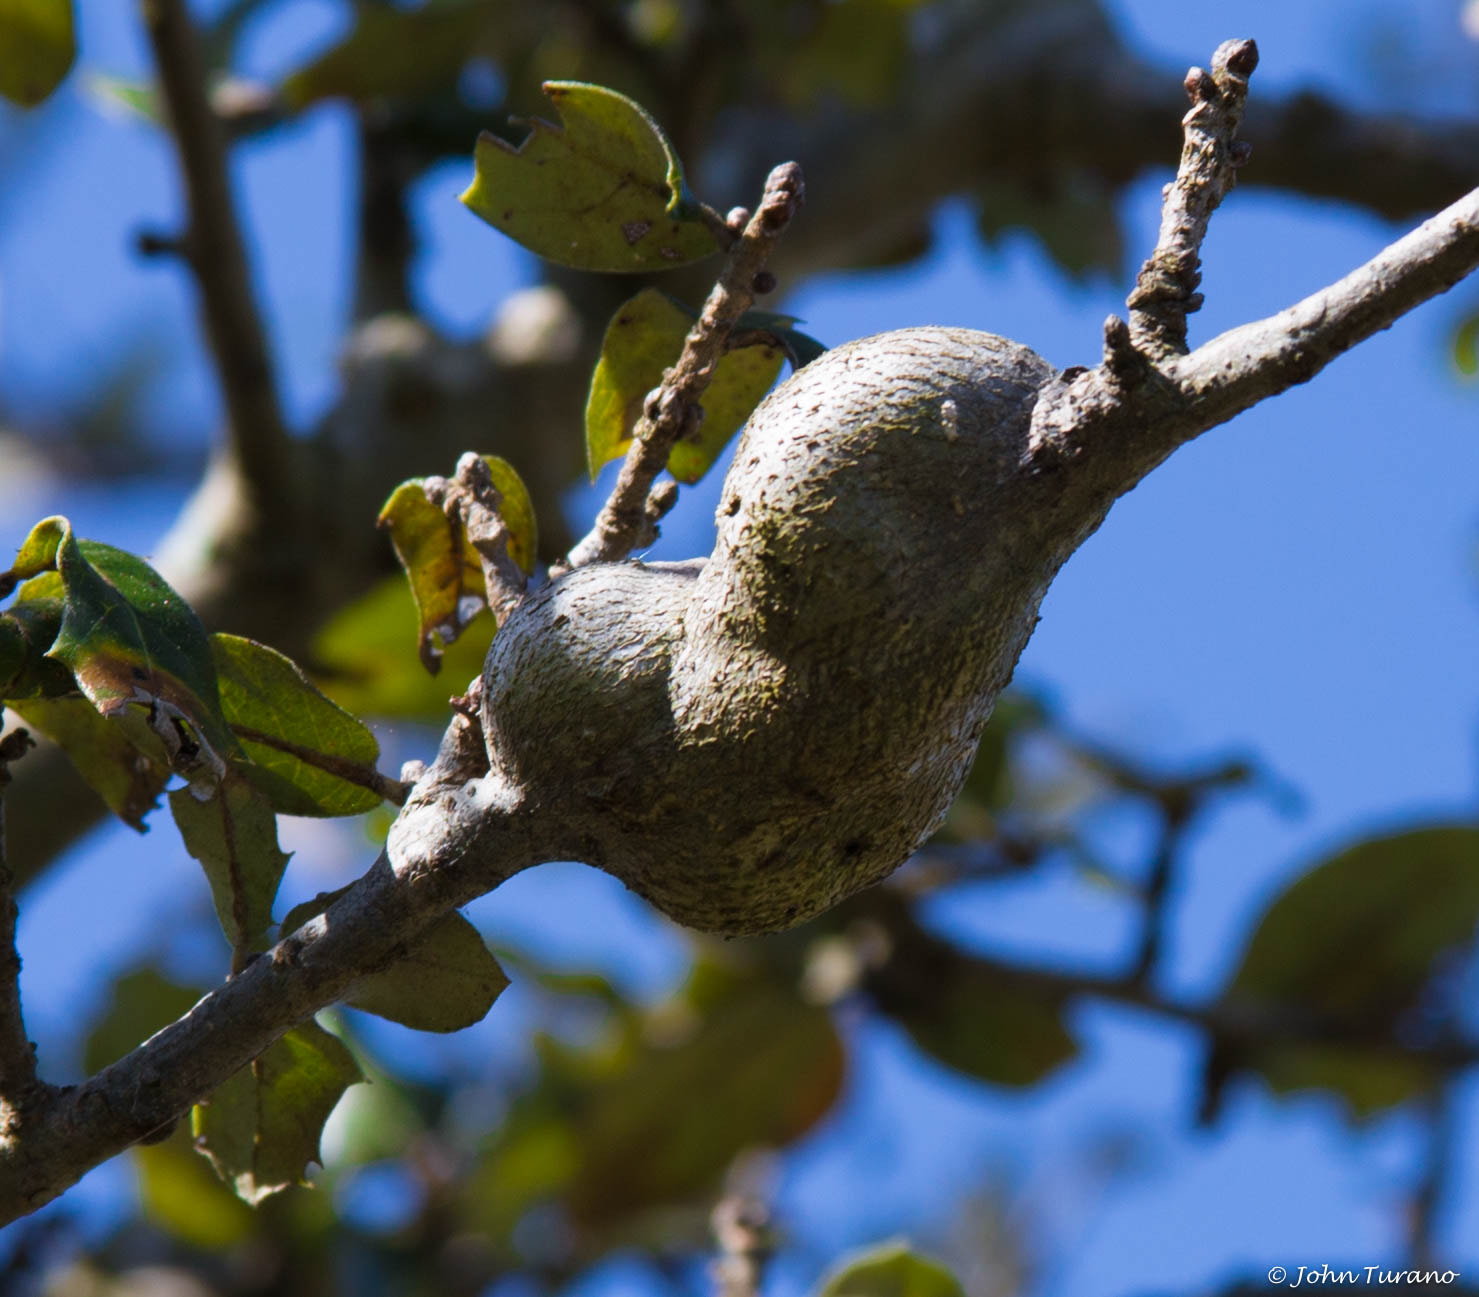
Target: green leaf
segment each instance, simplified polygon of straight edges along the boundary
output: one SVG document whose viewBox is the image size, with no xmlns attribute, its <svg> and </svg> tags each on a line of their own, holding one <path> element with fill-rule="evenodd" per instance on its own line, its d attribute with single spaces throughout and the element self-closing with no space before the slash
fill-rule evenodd
<svg viewBox="0 0 1479 1297">
<path fill-rule="evenodd" d="M 140 1206 L 151 1227 L 161 1229 L 188 1246 L 208 1252 L 220 1252 L 246 1240 L 257 1226 L 253 1211 L 222 1183 L 193 1147 L 189 1130 L 182 1124 L 178 1132 L 159 1144 L 137 1145 L 132 1151 L 137 1170 Z"/>
<path fill-rule="evenodd" d="M 75 58 L 72 0 L 0 0 L 0 94 L 23 107 L 34 107 L 48 97 L 66 75 Z"/>
<path fill-rule="evenodd" d="M 798 38 L 787 29 L 785 44 L 776 49 L 771 68 L 778 79 L 780 96 L 797 108 L 807 108 L 832 95 L 857 108 L 877 107 L 896 98 L 909 58 L 908 10 L 911 4 L 897 0 L 835 0 L 821 6 L 808 6 L 811 22 Z"/>
<path fill-rule="evenodd" d="M 356 714 L 408 718 L 445 723 L 448 697 L 480 673 L 495 628 L 491 616 L 485 611 L 470 622 L 459 639 L 442 654 L 445 677 L 431 676 L 406 648 L 418 635 L 418 615 L 403 578 L 393 576 L 385 579 L 359 600 L 339 611 L 319 632 L 312 645 L 312 658 L 318 665 L 318 683 L 330 697 Z"/>
<path fill-rule="evenodd" d="M 34 729 L 60 746 L 84 780 L 119 818 L 139 832 L 145 831 L 144 817 L 156 807 L 170 776 L 168 756 L 162 743 L 143 726 L 132 729 L 102 716 L 84 697 L 73 697 L 9 700 L 6 705 Z"/>
<path fill-rule="evenodd" d="M 739 1151 L 753 1146 L 782 1146 L 800 1137 L 830 1110 L 840 1091 L 844 1051 L 828 1012 L 800 1000 L 791 989 L 750 983 L 707 1013 L 691 1036 L 670 1048 L 650 1047 L 634 1058 L 629 1067 L 599 1086 L 575 1123 L 575 1142 L 582 1164 L 565 1197 L 572 1216 L 585 1227 L 614 1219 L 641 1208 L 709 1194 Z"/>
<path fill-rule="evenodd" d="M 904 899 L 881 893 L 869 899 L 866 911 L 883 923 L 892 946 L 888 960 L 865 975 L 864 988 L 880 1011 L 900 1024 L 920 1048 L 952 1069 L 994 1084 L 1016 1087 L 1032 1086 L 1078 1054 L 1078 1045 L 1063 1023 L 1063 997 L 1042 990 L 1030 978 L 1015 976 L 1011 970 L 968 954 L 921 929 Z"/>
<path fill-rule="evenodd" d="M 426 496 L 423 479 L 413 479 L 398 486 L 381 511 L 378 525 L 390 533 L 392 544 L 410 582 L 419 617 L 417 640 L 419 657 L 428 672 L 437 673 L 447 645 L 455 642 L 475 617 L 486 608 L 486 589 L 479 557 L 461 528 Z M 533 573 L 537 552 L 537 527 L 531 498 L 521 478 L 509 463 L 496 455 L 484 455 L 494 484 L 502 498 L 499 513 L 509 530 L 509 554 L 525 573 Z"/>
<path fill-rule="evenodd" d="M 470 3 L 436 3 L 408 10 L 387 5 L 363 5 L 356 8 L 355 27 L 348 37 L 287 78 L 281 89 L 284 99 L 293 109 L 300 109 L 325 98 L 339 96 L 362 102 L 382 97 L 408 98 L 432 94 L 445 87 L 472 58 L 497 55 L 497 30 L 507 24 L 501 0 L 474 0 Z"/>
<path fill-rule="evenodd" d="M 191 777 L 221 778 L 227 758 L 239 750 L 222 716 L 208 636 L 188 605 L 142 559 L 100 543 L 76 540 L 66 519 L 54 516 L 37 525 L 24 543 L 10 572 L 0 577 L 0 592 L 13 589 L 15 582 L 54 569 L 60 576 L 63 613 L 59 631 L 47 655 L 68 667 L 82 692 L 103 716 L 124 720 L 131 704 L 164 743 L 176 770 Z"/>
<path fill-rule="evenodd" d="M 1010 759 L 1013 746 L 1022 735 L 1042 725 L 1043 711 L 1034 699 L 1017 693 L 1007 693 L 998 700 L 978 746 L 977 754 L 960 792 L 932 841 L 950 843 L 976 841 L 996 836 L 997 814 L 1010 804 L 1014 792 Z"/>
<path fill-rule="evenodd" d="M 946 1267 L 913 1251 L 903 1241 L 892 1241 L 857 1253 L 843 1260 L 823 1281 L 818 1291 L 818 1297 L 964 1297 L 964 1291 L 959 1282 Z"/>
<path fill-rule="evenodd" d="M 995 245 L 1006 230 L 1023 229 L 1033 234 L 1053 261 L 1073 278 L 1082 280 L 1095 273 L 1119 275 L 1124 265 L 1124 241 L 1120 225 L 1118 195 L 1102 178 L 1086 170 L 1064 170 L 1028 183 L 1005 179 L 978 190 L 980 206 L 979 229 L 987 245 Z"/>
<path fill-rule="evenodd" d="M 87 76 L 86 90 L 104 111 L 116 112 L 120 108 L 127 115 L 159 125 L 165 124 L 164 110 L 157 90 L 151 82 L 131 80 L 97 73 Z"/>
<path fill-rule="evenodd" d="M 143 967 L 120 977 L 114 982 L 109 1007 L 98 1018 L 86 1041 L 83 1062 L 88 1075 L 94 1074 L 126 1054 L 142 1042 L 189 1011 L 203 994 L 200 990 L 170 980 L 153 967 Z"/>
<path fill-rule="evenodd" d="M 461 915 L 453 912 L 435 923 L 409 947 L 406 955 L 384 971 L 363 979 L 346 999 L 347 1005 L 417 1030 L 442 1033 L 457 1031 L 480 1021 L 510 982 L 475 927 Z"/>
<path fill-rule="evenodd" d="M 607 327 L 586 406 L 586 440 L 588 465 L 592 481 L 604 464 L 622 456 L 629 445 L 649 391 L 661 383 L 664 371 L 677 361 L 694 316 L 671 298 L 653 289 L 645 289 L 622 306 Z M 723 355 L 701 400 L 704 416 L 694 441 L 680 441 L 670 452 L 667 469 L 680 481 L 693 484 L 703 476 L 776 380 L 785 356 L 781 344 L 746 346 Z"/>
<path fill-rule="evenodd" d="M 201 863 L 210 885 L 218 918 L 235 952 L 259 948 L 271 920 L 271 907 L 289 857 L 278 848 L 276 818 L 267 796 L 234 771 L 216 786 L 193 785 L 169 793 L 171 810 L 189 854 Z"/>
<path fill-rule="evenodd" d="M 76 693 L 77 687 L 70 672 L 63 665 L 47 655 L 60 630 L 65 607 L 61 579 L 56 573 L 49 572 L 24 582 L 15 603 L 0 616 L 0 698 L 8 700 L 28 698 L 53 698 Z"/>
<path fill-rule="evenodd" d="M 762 330 L 770 333 L 784 349 L 793 369 L 800 369 L 825 353 L 828 348 L 816 339 L 794 328 L 799 321 L 797 317 L 760 310 L 749 310 L 741 316 L 735 326 L 735 331 Z"/>
<path fill-rule="evenodd" d="M 345 1089 L 363 1078 L 359 1067 L 343 1043 L 310 1020 L 289 1032 L 247 1067 L 220 1086 L 205 1103 L 195 1107 L 191 1122 L 197 1146 L 242 1199 L 254 1205 L 283 1188 L 302 1183 L 308 1163 L 320 1161 L 319 1145 L 323 1126 Z"/>
<path fill-rule="evenodd" d="M 383 971 L 360 980 L 345 999 L 347 1005 L 417 1030 L 446 1033 L 461 1030 L 481 1020 L 510 982 L 475 927 L 461 914 L 452 912 L 433 924 L 409 946 L 405 955 Z M 289 911 L 279 927 L 286 936 L 326 908 L 348 888 L 321 894 Z"/>
<path fill-rule="evenodd" d="M 1266 910 L 1224 995 L 1227 1003 L 1245 1008 L 1290 1012 L 1366 1035 L 1395 1029 L 1402 1016 L 1423 1003 L 1447 955 L 1470 944 L 1479 918 L 1479 829 L 1464 824 L 1421 828 L 1358 843 L 1321 862 L 1293 882 Z M 1359 1116 L 1416 1096 L 1433 1079 L 1393 1049 L 1321 1045 L 1259 1048 L 1242 1061 L 1265 1076 L 1276 1090 L 1329 1088 L 1345 1099 Z"/>
<path fill-rule="evenodd" d="M 562 127 L 533 118 L 529 135 L 517 149 L 485 131 L 476 144 L 474 180 L 461 199 L 474 213 L 536 254 L 572 268 L 605 271 L 651 271 L 687 264 L 717 252 L 719 244 L 686 190 L 681 164 L 659 128 L 639 105 L 614 91 L 585 83 L 550 81 L 542 89 L 558 109 Z"/>
<path fill-rule="evenodd" d="M 1479 373 L 1479 315 L 1474 315 L 1463 322 L 1455 333 L 1454 342 L 1454 362 L 1462 375 L 1472 377 Z"/>
<path fill-rule="evenodd" d="M 210 637 L 224 716 L 251 761 L 243 773 L 268 796 L 277 812 L 308 816 L 341 816 L 363 813 L 381 804 L 384 781 L 375 767 L 380 747 L 368 728 L 321 693 L 288 657 L 248 639 L 220 633 Z"/>
</svg>

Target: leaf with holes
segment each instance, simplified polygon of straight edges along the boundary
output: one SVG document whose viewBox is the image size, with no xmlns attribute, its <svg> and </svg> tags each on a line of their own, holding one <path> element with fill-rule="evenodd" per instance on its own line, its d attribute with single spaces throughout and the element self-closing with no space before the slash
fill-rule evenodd
<svg viewBox="0 0 1479 1297">
<path fill-rule="evenodd" d="M 677 362 L 687 333 L 696 316 L 658 290 L 645 289 L 622 306 L 608 325 L 587 401 L 585 421 L 588 468 L 593 481 L 603 465 L 624 455 L 641 416 L 646 395 L 661 383 L 664 371 Z M 764 341 L 730 351 L 722 357 L 700 402 L 705 413 L 693 441 L 679 441 L 669 454 L 668 469 L 680 482 L 693 483 L 702 477 L 774 383 L 786 356 L 782 345 L 768 337 Z"/>
<path fill-rule="evenodd" d="M 307 816 L 342 816 L 362 813 L 378 806 L 392 785 L 375 767 L 380 748 L 372 733 L 357 719 L 324 696 L 289 658 L 249 639 L 218 632 L 211 640 L 224 716 L 251 761 L 242 773 L 270 798 L 273 808 L 280 813 Z"/>
<path fill-rule="evenodd" d="M 580 270 L 650 272 L 685 264 L 715 253 L 720 246 L 686 187 L 681 164 L 660 129 L 637 103 L 613 91 L 583 82 L 544 82 L 544 92 L 557 107 L 562 126 L 534 118 L 529 134 L 517 149 L 485 131 L 476 144 L 474 181 L 460 198 L 476 214 L 539 256 Z"/>
<path fill-rule="evenodd" d="M 398 486 L 382 509 L 377 525 L 388 531 L 398 558 L 409 580 L 418 615 L 418 653 L 428 672 L 437 673 L 446 646 L 454 642 L 477 615 L 487 608 L 485 583 L 478 555 L 467 539 L 464 530 L 426 496 L 423 479 L 412 479 Z M 525 573 L 533 572 L 537 550 L 537 528 L 531 497 L 516 470 L 499 456 L 484 455 L 493 483 L 501 498 L 499 513 L 509 530 L 509 554 Z"/>
<path fill-rule="evenodd" d="M 35 107 L 49 96 L 66 75 L 76 57 L 72 0 L 0 0 L 0 95 L 24 107 Z"/>
<path fill-rule="evenodd" d="M 303 1182 L 308 1163 L 320 1161 L 321 1129 L 347 1087 L 363 1079 L 362 1071 L 342 1042 L 310 1020 L 289 1032 L 250 1065 L 229 1079 L 192 1112 L 192 1126 L 198 1148 L 211 1160 L 220 1176 L 246 1201 L 255 1205 L 274 1193 Z"/>
<path fill-rule="evenodd" d="M 235 770 L 218 784 L 213 786 L 193 785 L 170 792 L 169 799 L 172 812 L 189 854 L 201 864 L 209 882 L 217 915 L 234 951 L 257 950 L 271 921 L 271 907 L 289 858 L 278 846 L 275 814 L 267 796 Z"/>
</svg>

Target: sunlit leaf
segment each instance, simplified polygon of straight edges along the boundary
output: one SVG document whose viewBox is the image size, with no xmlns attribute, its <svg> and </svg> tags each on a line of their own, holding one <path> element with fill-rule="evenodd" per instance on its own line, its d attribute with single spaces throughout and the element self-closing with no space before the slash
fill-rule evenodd
<svg viewBox="0 0 1479 1297">
<path fill-rule="evenodd" d="M 1225 993 L 1225 1001 L 1243 1011 L 1269 1011 L 1306 1016 L 1327 1027 L 1342 1027 L 1361 1037 L 1393 1030 L 1403 1017 L 1422 1006 L 1453 952 L 1469 947 L 1479 920 L 1479 830 L 1464 824 L 1423 828 L 1357 843 L 1313 867 L 1294 881 L 1266 910 Z M 1432 1082 L 1430 1070 L 1403 1057 L 1399 1049 L 1318 1043 L 1308 1046 L 1283 1044 L 1246 1051 L 1239 1057 L 1280 1090 L 1327 1088 L 1340 1095 L 1359 1116 L 1416 1096 Z"/>
<path fill-rule="evenodd" d="M 510 982 L 475 927 L 461 914 L 453 912 L 435 922 L 406 948 L 406 953 L 383 971 L 359 980 L 344 1001 L 350 1006 L 421 1031 L 448 1032 L 461 1030 L 481 1020 Z M 281 933 L 288 934 L 328 907 L 341 892 L 322 894 L 292 909 L 282 920 Z"/>
<path fill-rule="evenodd" d="M 278 846 L 275 811 L 265 794 L 234 771 L 217 786 L 188 786 L 169 793 L 170 807 L 188 852 L 201 864 L 209 882 L 218 918 L 234 950 L 257 949 L 270 923 L 272 903 L 289 858 Z"/>
<path fill-rule="evenodd" d="M 26 107 L 36 106 L 47 98 L 66 75 L 75 57 L 72 0 L 0 0 L 0 95 Z"/>
<path fill-rule="evenodd" d="M 175 768 L 192 776 L 201 771 L 216 779 L 224 773 L 226 758 L 239 749 L 221 714 L 216 679 L 208 637 L 192 610 L 143 560 L 108 545 L 76 540 L 66 519 L 57 517 L 40 522 L 23 544 L 11 572 L 0 578 L 0 591 L 54 567 L 61 579 L 62 621 L 49 655 L 68 668 L 83 693 L 102 715 L 123 719 L 126 710 L 142 714 L 166 745 Z"/>
<path fill-rule="evenodd" d="M 942 1265 L 912 1250 L 903 1241 L 893 1241 L 862 1251 L 844 1259 L 823 1281 L 818 1290 L 818 1297 L 964 1297 L 964 1290 L 952 1273 Z"/>
<path fill-rule="evenodd" d="M 676 363 L 694 316 L 663 293 L 647 288 L 623 305 L 607 327 L 586 406 L 586 439 L 588 466 L 593 480 L 604 464 L 623 455 L 640 420 L 646 395 L 662 381 L 664 370 Z M 721 359 L 700 401 L 705 413 L 694 440 L 676 443 L 669 455 L 668 468 L 678 480 L 691 484 L 702 477 L 776 380 L 786 354 L 779 343 L 769 342 L 730 351 Z"/>
<path fill-rule="evenodd" d="M 359 721 L 323 695 L 288 657 L 248 639 L 219 633 L 211 637 L 223 713 L 253 764 L 245 767 L 245 775 L 269 796 L 274 809 L 282 813 L 311 816 L 356 815 L 380 805 L 382 781 L 375 766 L 380 748 L 372 733 Z"/>
<path fill-rule="evenodd" d="M 86 80 L 87 91 L 103 110 L 116 114 L 120 112 L 132 117 L 159 124 L 164 122 L 164 111 L 157 91 L 151 83 L 135 81 L 99 74 L 91 74 Z"/>
<path fill-rule="evenodd" d="M 417 641 L 420 659 L 428 672 L 437 673 L 447 645 L 454 643 L 477 615 L 486 609 L 486 590 L 481 564 L 463 529 L 426 496 L 422 479 L 413 479 L 398 486 L 381 511 L 378 525 L 389 532 L 393 547 L 409 579 L 419 618 Z M 498 455 L 483 456 L 501 498 L 499 514 L 509 531 L 509 554 L 525 573 L 532 573 L 537 555 L 537 532 L 532 500 L 517 471 Z"/>
<path fill-rule="evenodd" d="M 220 1086 L 205 1104 L 197 1105 L 191 1117 L 197 1146 L 242 1199 L 255 1205 L 274 1192 L 303 1182 L 308 1163 L 320 1161 L 319 1145 L 323 1126 L 345 1089 L 363 1078 L 359 1067 L 343 1043 L 311 1021 L 294 1028 L 248 1066 Z"/>
<path fill-rule="evenodd" d="M 550 81 L 543 88 L 558 110 L 562 127 L 533 118 L 528 136 L 517 149 L 486 132 L 476 142 L 476 177 L 461 199 L 473 212 L 530 250 L 560 264 L 586 270 L 641 271 L 662 269 L 698 260 L 718 250 L 718 243 L 686 189 L 681 164 L 659 128 L 638 104 L 613 91 L 585 83 Z"/>
<path fill-rule="evenodd" d="M 473 620 L 457 641 L 442 652 L 443 675 L 429 675 L 410 648 L 418 636 L 418 618 L 404 578 L 390 576 L 357 601 L 336 613 L 314 638 L 312 658 L 317 669 L 317 682 L 331 698 L 356 714 L 446 722 L 448 696 L 463 689 L 480 671 L 495 628 L 486 610 Z"/>
</svg>

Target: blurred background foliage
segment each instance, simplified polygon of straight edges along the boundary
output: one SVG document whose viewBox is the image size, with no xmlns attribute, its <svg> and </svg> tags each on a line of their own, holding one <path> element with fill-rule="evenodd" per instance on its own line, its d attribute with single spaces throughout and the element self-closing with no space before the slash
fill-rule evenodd
<svg viewBox="0 0 1479 1297">
<path fill-rule="evenodd" d="M 1018 691 L 1000 704 L 961 796 L 941 831 L 894 880 L 792 934 L 722 944 L 669 932 L 682 972 L 658 992 L 540 948 L 494 943 L 514 988 L 493 1010 L 499 1033 L 452 1050 L 345 1009 L 323 1017 L 366 1069 L 330 1124 L 317 1189 L 288 1191 L 251 1210 L 221 1183 L 183 1130 L 130 1154 L 132 1185 L 64 1200 L 0 1239 L 0 1287 L 62 1295 L 706 1292 L 716 1203 L 775 1200 L 778 1185 L 878 1058 L 865 1044 L 880 1023 L 921 1070 L 949 1078 L 957 1102 L 1012 1105 L 1055 1086 L 1081 1056 L 1084 1004 L 1116 1003 L 1197 1038 L 1202 1065 L 1185 1126 L 1215 1129 L 1231 1087 L 1256 1079 L 1275 1094 L 1323 1094 L 1356 1126 L 1402 1111 L 1425 1149 L 1408 1196 L 1391 1206 L 1402 1262 L 1444 1265 L 1435 1229 L 1459 1161 L 1473 1156 L 1452 1115 L 1474 1061 L 1472 938 L 1479 915 L 1479 821 L 1461 811 L 1346 840 L 1306 861 L 1253 923 L 1216 994 L 1187 998 L 1164 975 L 1180 870 L 1215 809 L 1254 802 L 1297 811 L 1298 794 L 1247 754 L 1167 769 L 1080 734 L 1045 692 Z M 440 164 L 467 161 L 480 128 L 519 141 L 547 78 L 598 81 L 640 101 L 671 136 L 696 192 L 716 205 L 752 200 L 769 165 L 794 155 L 806 169 L 811 200 L 775 267 L 789 290 L 824 272 L 917 264 L 932 248 L 938 204 L 964 196 L 986 246 L 1026 231 L 1069 282 L 1125 280 L 1142 239 L 1120 228 L 1128 187 L 1176 156 L 1181 71 L 1136 52 L 1096 0 L 756 0 L 441 0 L 345 3 L 334 34 L 272 80 L 239 71 L 241 41 L 298 0 L 229 0 L 197 7 L 214 109 L 238 145 L 269 148 L 328 103 L 349 114 L 356 145 L 345 212 L 355 268 L 336 393 L 295 431 L 306 509 L 284 531 L 220 505 L 209 476 L 165 543 L 159 565 L 217 628 L 253 635 L 301 657 L 331 695 L 360 715 L 397 721 L 389 748 L 420 755 L 451 691 L 475 673 L 492 627 L 471 629 L 432 678 L 417 663 L 415 612 L 369 519 L 398 479 L 447 469 L 465 448 L 504 455 L 530 483 L 545 561 L 561 555 L 590 512 L 579 427 L 589 379 L 611 311 L 649 281 L 536 269 L 476 338 L 446 336 L 418 305 L 412 194 Z M 160 429 L 158 386 L 173 344 L 144 317 L 47 394 L 0 410 L 6 472 L 97 483 L 148 512 L 141 482 L 188 480 L 202 470 L 200 430 Z M 1312 90 L 1260 93 L 1249 118 L 1261 183 L 1395 217 L 1417 216 L 1457 195 L 1479 174 L 1479 124 L 1364 115 Z M 959 937 L 949 915 L 1024 879 L 1065 875 L 1130 907 L 1134 934 L 1114 961 L 1090 969 L 982 949 Z M 80 1050 L 90 1073 L 176 1017 L 221 975 L 203 904 L 167 922 L 133 965 L 116 970 Z M 983 1166 L 977 1192 L 924 1239 L 979 1294 L 1046 1292 L 1054 1267 L 1040 1252 L 1021 1185 Z M 53 765 L 11 794 L 12 856 L 35 886 L 96 815 Z M 66 166 L 63 142 L 17 112 L 0 117 L 1 222 L 30 168 Z M 835 1258 L 794 1218 L 773 1226 L 774 1291 L 807 1291 Z M 86 42 L 69 84 L 164 131 L 154 84 L 90 64 Z M 936 1292 L 938 1275 L 885 1261 L 836 1293 Z M 1090 1181 L 1134 1178 L 1138 1142 L 1110 1137 L 1083 1154 Z M 1450 332 L 1455 367 L 1474 372 L 1474 292 Z M 699 265 L 653 282 L 696 306 L 712 269 Z M 868 1231 L 871 1185 L 863 1178 L 832 1209 Z M 1139 825 L 1136 859 L 1102 850 L 1105 821 Z M 176 260 L 178 230 L 140 230 L 137 255 Z M 375 814 L 342 850 L 363 866 L 387 823 Z M 886 1131 L 867 1178 L 890 1176 Z M 0 91 L 34 99 L 28 79 Z"/>
</svg>

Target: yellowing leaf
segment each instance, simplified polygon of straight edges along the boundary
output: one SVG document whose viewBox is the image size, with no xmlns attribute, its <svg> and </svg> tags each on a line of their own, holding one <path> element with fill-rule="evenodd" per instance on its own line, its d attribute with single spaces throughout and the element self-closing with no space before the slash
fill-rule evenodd
<svg viewBox="0 0 1479 1297">
<path fill-rule="evenodd" d="M 446 645 L 455 642 L 467 625 L 487 606 L 481 562 L 462 529 L 426 496 L 422 479 L 412 479 L 398 486 L 380 512 L 379 527 L 389 531 L 393 547 L 409 579 L 418 614 L 418 651 L 425 669 L 436 674 Z M 509 554 L 525 573 L 533 572 L 537 550 L 537 531 L 532 499 L 514 467 L 496 455 L 483 456 L 502 501 L 499 512 L 509 531 Z"/>
<path fill-rule="evenodd" d="M 662 381 L 663 372 L 677 361 L 694 316 L 664 294 L 647 288 L 623 305 L 608 325 L 588 398 L 585 418 L 588 467 L 593 480 L 603 465 L 622 456 L 629 445 L 648 393 Z M 676 443 L 669 455 L 668 469 L 680 481 L 693 484 L 703 476 L 776 380 L 786 355 L 779 341 L 734 349 L 720 359 L 712 380 L 701 399 L 704 416 L 694 440 Z"/>
<path fill-rule="evenodd" d="M 36 106 L 47 98 L 66 75 L 75 57 L 72 0 L 0 0 L 0 95 L 26 107 Z"/>
<path fill-rule="evenodd" d="M 250 1065 L 228 1080 L 192 1112 L 192 1126 L 197 1146 L 211 1161 L 219 1174 L 246 1202 L 257 1204 L 271 1194 L 302 1182 L 308 1163 L 320 1161 L 319 1143 L 323 1126 L 345 1089 L 363 1078 L 357 1063 L 342 1042 L 310 1020 L 289 1032 Z"/>
<path fill-rule="evenodd" d="M 1455 334 L 1454 343 L 1454 358 L 1456 366 L 1463 375 L 1471 377 L 1479 373 L 1479 315 L 1475 315 L 1463 322 Z"/>
<path fill-rule="evenodd" d="M 686 190 L 681 164 L 659 128 L 639 105 L 614 91 L 585 83 L 550 81 L 542 88 L 558 109 L 562 127 L 534 118 L 529 134 L 517 150 L 487 132 L 477 140 L 474 180 L 461 199 L 473 212 L 536 254 L 577 269 L 609 271 L 650 271 L 689 263 L 718 251 L 718 242 Z"/>
</svg>

